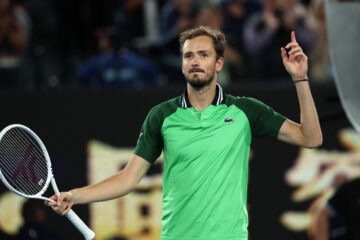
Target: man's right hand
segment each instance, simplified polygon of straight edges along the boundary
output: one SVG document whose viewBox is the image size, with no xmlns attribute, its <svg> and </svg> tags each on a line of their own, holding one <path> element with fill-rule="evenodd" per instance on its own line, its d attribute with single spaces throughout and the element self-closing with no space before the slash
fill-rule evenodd
<svg viewBox="0 0 360 240">
<path fill-rule="evenodd" d="M 61 215 L 64 215 L 68 213 L 74 204 L 73 194 L 69 191 L 70 192 L 61 192 L 59 196 L 53 195 L 53 196 L 49 198 L 55 202 L 47 201 L 46 200 L 44 204 L 47 206 L 50 206 L 55 212 Z"/>
<path fill-rule="evenodd" d="M 59 196 L 54 195 L 50 199 L 54 201 L 45 201 L 45 205 L 49 206 L 56 212 L 61 215 L 66 215 L 74 204 L 84 204 L 101 201 L 109 200 L 121 197 L 132 191 L 140 180 L 146 173 L 152 164 L 140 156 L 134 154 L 125 168 L 118 173 L 96 184 L 74 189 L 67 192 L 61 192 Z"/>
</svg>

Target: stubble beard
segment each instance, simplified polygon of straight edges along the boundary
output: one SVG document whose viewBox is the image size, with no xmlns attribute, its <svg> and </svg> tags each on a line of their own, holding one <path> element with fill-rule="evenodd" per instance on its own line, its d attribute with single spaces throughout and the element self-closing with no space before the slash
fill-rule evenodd
<svg viewBox="0 0 360 240">
<path fill-rule="evenodd" d="M 206 79 L 192 79 L 188 76 L 185 76 L 187 83 L 189 83 L 197 92 L 205 87 L 210 85 L 214 79 L 215 75 L 215 72 Z"/>
</svg>

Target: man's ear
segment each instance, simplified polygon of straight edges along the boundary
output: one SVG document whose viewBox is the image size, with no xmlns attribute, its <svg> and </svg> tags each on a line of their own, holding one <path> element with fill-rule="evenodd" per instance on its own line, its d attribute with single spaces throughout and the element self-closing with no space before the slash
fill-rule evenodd
<svg viewBox="0 0 360 240">
<path fill-rule="evenodd" d="M 220 72 L 222 70 L 224 62 L 224 58 L 223 57 L 219 57 L 218 59 L 217 57 L 215 68 L 216 72 Z"/>
</svg>

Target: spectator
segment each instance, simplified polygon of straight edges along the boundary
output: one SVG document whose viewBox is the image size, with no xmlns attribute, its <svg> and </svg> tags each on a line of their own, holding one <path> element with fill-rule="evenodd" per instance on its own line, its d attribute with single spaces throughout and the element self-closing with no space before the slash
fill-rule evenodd
<svg viewBox="0 0 360 240">
<path fill-rule="evenodd" d="M 129 36 L 130 40 L 139 37 L 143 37 L 145 33 L 144 26 L 143 4 L 144 0 L 124 0 L 122 1 L 118 1 L 116 9 L 114 13 L 114 18 L 115 24 L 125 31 Z"/>
<path fill-rule="evenodd" d="M 229 43 L 237 48 L 238 51 L 243 52 L 243 30 L 245 21 L 251 16 L 257 12 L 261 11 L 261 4 L 256 0 L 221 0 L 221 4 L 223 9 L 224 14 L 224 25 L 223 29 L 224 33 L 228 36 L 227 38 Z"/>
<path fill-rule="evenodd" d="M 309 56 L 310 72 L 310 77 L 317 81 L 322 82 L 328 80 L 333 79 L 333 75 L 330 62 L 326 29 L 325 13 L 324 2 L 321 0 L 314 0 L 310 2 L 309 11 L 309 25 L 314 35 L 314 47 L 311 52 Z"/>
<path fill-rule="evenodd" d="M 178 37 L 179 33 L 193 26 L 194 26 L 196 14 L 198 10 L 198 6 L 197 2 L 190 0 L 172 0 L 163 6 L 161 12 L 161 16 L 160 27 L 162 35 L 162 39 L 163 44 L 167 50 L 174 54 L 178 55 Z"/>
<path fill-rule="evenodd" d="M 232 46 L 238 54 L 237 58 L 240 63 L 230 67 L 232 79 L 239 80 L 237 79 L 249 78 L 249 72 L 250 65 L 248 61 L 244 61 L 247 57 L 247 53 L 244 48 L 243 37 L 243 33 L 244 25 L 247 19 L 251 16 L 260 11 L 261 11 L 262 7 L 259 0 L 221 0 L 221 4 L 223 11 L 224 19 L 224 23 L 223 30 L 227 37 L 228 42 L 228 46 Z"/>
<path fill-rule="evenodd" d="M 224 62 L 223 70 L 218 74 L 218 82 L 224 86 L 228 86 L 231 82 L 231 80 L 237 77 L 233 70 L 234 69 L 243 69 L 241 65 L 242 65 L 242 61 L 241 56 L 237 50 L 229 44 L 225 48 L 225 58 L 228 60 Z M 201 8 L 197 14 L 195 21 L 195 25 L 200 26 L 208 26 L 212 28 L 218 30 L 222 30 L 224 25 L 224 20 L 223 13 L 220 7 L 216 5 L 209 5 L 209 6 Z"/>
<path fill-rule="evenodd" d="M 159 69 L 155 64 L 131 50 L 126 46 L 127 40 L 126 36 L 114 27 L 110 27 L 97 33 L 99 53 L 83 64 L 80 68 L 78 73 L 81 80 L 84 84 L 96 83 L 104 86 L 135 87 L 148 86 L 156 83 L 159 73 Z"/>
<path fill-rule="evenodd" d="M 20 62 L 22 54 L 24 53 L 26 41 L 26 34 L 24 26 L 21 21 L 21 10 L 17 8 L 12 0 L 0 0 L 0 72 L 1 78 L 0 83 L 1 87 L 13 87 L 19 84 L 18 70 L 20 66 Z"/>
<path fill-rule="evenodd" d="M 162 45 L 162 61 L 163 67 L 169 76 L 171 81 L 183 82 L 183 77 L 181 74 L 181 59 L 179 55 L 179 46 L 178 37 L 179 33 L 195 25 L 195 19 L 199 6 L 198 2 L 191 0 L 170 0 L 162 7 L 160 17 L 161 47 Z"/>
<path fill-rule="evenodd" d="M 59 15 L 58 13 L 60 9 L 56 4 L 55 0 L 38 0 L 34 1 L 22 0 L 23 4 L 31 18 L 31 36 L 28 50 L 28 54 L 22 67 L 21 73 L 27 81 L 29 89 L 48 87 L 50 82 L 49 79 L 59 80 L 59 72 L 63 68 L 59 57 L 61 52 L 66 52 L 61 48 L 62 36 L 68 36 L 68 40 L 72 38 L 68 34 L 59 32 Z"/>
<path fill-rule="evenodd" d="M 285 77 L 287 73 L 281 66 L 281 59 L 278 55 L 281 47 L 285 46 L 287 41 L 288 36 L 292 30 L 295 30 L 297 34 L 299 43 L 306 54 L 312 47 L 314 42 L 312 33 L 309 29 L 304 19 L 305 10 L 298 2 L 298 0 L 263 0 L 263 11 L 254 15 L 249 18 L 244 27 L 244 41 L 245 47 L 250 57 L 253 74 L 254 76 L 266 79 L 273 78 L 280 78 Z"/>
<path fill-rule="evenodd" d="M 22 215 L 24 219 L 24 224 L 17 235 L 16 234 L 15 240 L 30 240 L 28 239 L 37 240 L 62 240 L 62 236 L 49 229 L 46 225 L 46 219 L 47 219 L 45 210 L 43 205 L 41 201 L 32 199 L 26 202 L 23 206 L 22 211 Z"/>
</svg>

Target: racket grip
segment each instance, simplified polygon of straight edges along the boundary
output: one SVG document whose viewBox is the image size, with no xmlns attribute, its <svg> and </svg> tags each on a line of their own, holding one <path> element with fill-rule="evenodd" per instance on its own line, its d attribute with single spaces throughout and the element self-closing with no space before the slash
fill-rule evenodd
<svg viewBox="0 0 360 240">
<path fill-rule="evenodd" d="M 72 224 L 79 230 L 86 240 L 91 240 L 95 238 L 95 233 L 83 222 L 73 210 L 70 210 L 65 216 L 69 219 Z"/>
</svg>

